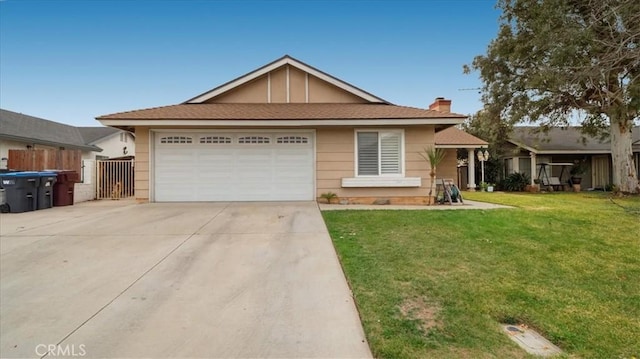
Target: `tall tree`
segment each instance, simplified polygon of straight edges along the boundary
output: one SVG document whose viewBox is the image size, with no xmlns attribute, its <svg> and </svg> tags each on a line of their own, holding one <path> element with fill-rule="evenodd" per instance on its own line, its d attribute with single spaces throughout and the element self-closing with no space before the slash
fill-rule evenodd
<svg viewBox="0 0 640 359">
<path fill-rule="evenodd" d="M 477 56 L 470 67 L 465 65 L 465 71 L 478 70 L 484 83 L 482 91 L 486 110 L 499 113 L 501 118 L 509 123 L 520 122 L 538 123 L 542 128 L 567 125 L 577 118 L 586 133 L 593 134 L 606 130 L 610 138 L 613 167 L 613 183 L 623 192 L 640 192 L 632 151 L 632 129 L 640 115 L 640 0 L 499 0 L 498 6 L 502 11 L 498 35 L 488 46 L 486 55 Z"/>
</svg>

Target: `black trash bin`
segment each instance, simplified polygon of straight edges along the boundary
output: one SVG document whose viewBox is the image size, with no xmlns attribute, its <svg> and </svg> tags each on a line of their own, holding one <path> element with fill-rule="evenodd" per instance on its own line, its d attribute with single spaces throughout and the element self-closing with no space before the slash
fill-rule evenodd
<svg viewBox="0 0 640 359">
<path fill-rule="evenodd" d="M 5 189 L 2 187 L 1 186 L 1 180 L 0 183 L 0 213 L 7 213 L 9 212 L 9 208 L 7 204 L 6 203 Z"/>
<path fill-rule="evenodd" d="M 8 213 L 9 211 L 8 205 L 6 203 L 6 199 L 5 190 L 2 186 L 2 182 L 0 179 L 0 213 Z M 6 173 L 19 172 L 17 171 L 5 169 L 0 169 L 0 176 Z"/>
<path fill-rule="evenodd" d="M 18 213 L 37 210 L 37 201 L 39 181 L 40 178 L 38 172 L 15 172 L 13 173 L 6 173 L 0 174 L 0 182 L 5 191 L 6 211 L 13 213 Z"/>
<path fill-rule="evenodd" d="M 37 209 L 45 209 L 53 207 L 54 197 L 54 185 L 57 179 L 57 173 L 52 171 L 46 171 L 42 172 L 39 172 L 39 181 L 37 201 Z"/>
<path fill-rule="evenodd" d="M 77 172 L 64 170 L 65 171 L 56 171 L 57 176 L 57 180 L 54 185 L 53 198 L 53 206 L 65 206 L 74 204 L 74 184 L 79 182 L 79 177 Z"/>
</svg>

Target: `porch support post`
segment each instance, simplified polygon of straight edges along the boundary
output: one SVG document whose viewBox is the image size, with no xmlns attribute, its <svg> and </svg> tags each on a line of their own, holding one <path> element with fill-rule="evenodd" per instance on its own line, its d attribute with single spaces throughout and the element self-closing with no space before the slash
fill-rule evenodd
<svg viewBox="0 0 640 359">
<path fill-rule="evenodd" d="M 469 191 L 475 191 L 476 186 L 475 181 L 475 152 L 474 148 L 467 148 L 468 152 L 468 184 L 467 186 Z"/>
<path fill-rule="evenodd" d="M 537 164 L 536 161 L 536 155 L 534 152 L 530 152 L 531 170 L 531 183 L 529 184 L 533 185 L 534 183 L 534 178 L 535 180 L 537 176 L 536 169 Z"/>
</svg>

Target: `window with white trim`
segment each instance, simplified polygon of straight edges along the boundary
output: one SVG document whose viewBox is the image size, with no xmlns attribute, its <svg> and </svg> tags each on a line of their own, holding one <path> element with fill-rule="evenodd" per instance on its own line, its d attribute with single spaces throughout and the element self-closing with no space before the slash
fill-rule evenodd
<svg viewBox="0 0 640 359">
<path fill-rule="evenodd" d="M 281 144 L 307 144 L 309 141 L 308 137 L 298 136 L 281 136 L 276 139 L 276 143 Z"/>
<path fill-rule="evenodd" d="M 160 138 L 160 142 L 162 144 L 191 144 L 193 140 L 192 139 L 191 137 L 183 136 L 168 136 Z"/>
<path fill-rule="evenodd" d="M 229 144 L 232 142 L 231 137 L 221 136 L 205 136 L 199 138 L 199 143 L 202 144 Z"/>
<path fill-rule="evenodd" d="M 401 130 L 381 130 L 379 131 L 371 130 L 356 131 L 357 169 L 357 176 L 403 176 L 403 138 Z"/>
<path fill-rule="evenodd" d="M 238 138 L 238 142 L 240 144 L 268 144 L 270 143 L 270 139 L 269 137 L 257 136 L 246 136 Z"/>
</svg>

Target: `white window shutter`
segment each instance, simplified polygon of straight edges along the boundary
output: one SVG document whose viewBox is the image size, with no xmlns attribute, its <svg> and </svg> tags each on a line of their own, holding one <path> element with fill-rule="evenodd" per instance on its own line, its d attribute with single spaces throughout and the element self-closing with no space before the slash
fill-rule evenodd
<svg viewBox="0 0 640 359">
<path fill-rule="evenodd" d="M 357 136 L 358 166 L 358 175 L 379 175 L 378 141 L 378 132 L 358 132 Z"/>
<path fill-rule="evenodd" d="M 381 155 L 380 166 L 381 174 L 402 174 L 401 161 L 401 138 L 399 133 L 380 133 L 380 149 Z"/>
</svg>

